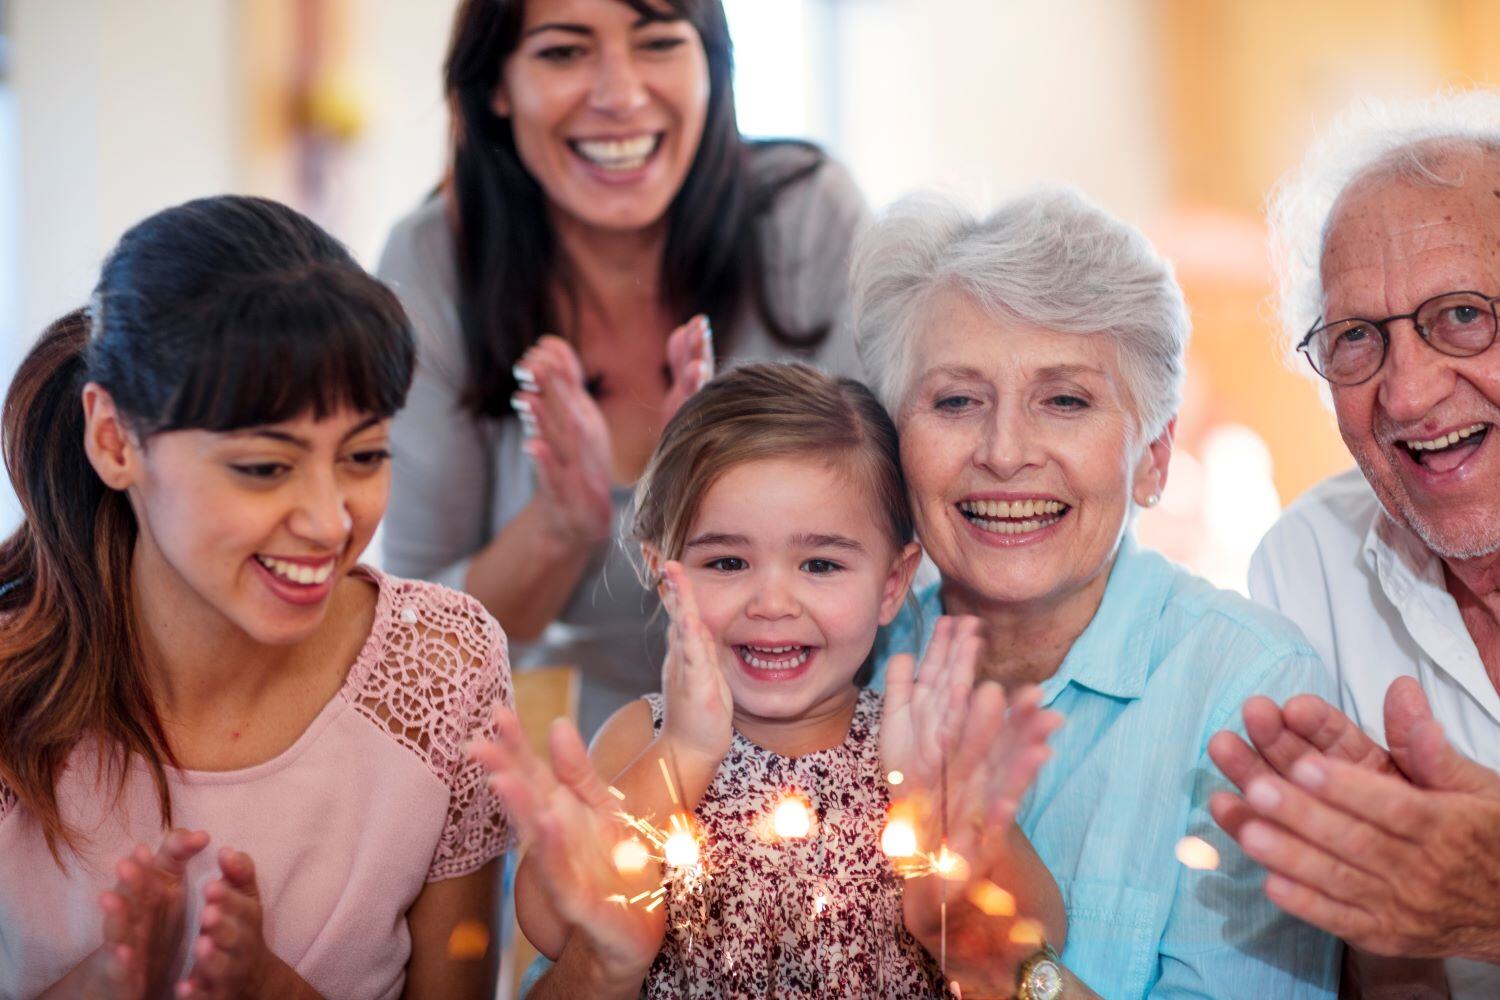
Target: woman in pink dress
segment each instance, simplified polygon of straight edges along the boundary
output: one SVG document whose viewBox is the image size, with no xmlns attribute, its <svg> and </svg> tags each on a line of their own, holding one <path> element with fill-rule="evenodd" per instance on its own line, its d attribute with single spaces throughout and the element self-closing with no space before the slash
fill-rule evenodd
<svg viewBox="0 0 1500 1000">
<path fill-rule="evenodd" d="M 486 951 L 497 857 L 505 847 L 506 822 L 463 746 L 486 731 L 491 704 L 511 701 L 503 635 L 476 601 L 435 585 L 398 580 L 357 564 L 385 509 L 389 478 L 388 418 L 404 403 L 415 359 L 409 324 L 397 301 L 321 229 L 288 208 L 259 199 L 219 197 L 167 209 L 129 230 L 105 263 L 92 305 L 52 324 L 23 363 L 4 402 L 4 454 L 26 518 L 0 554 L 0 997 L 75 996 L 129 997 L 482 996 L 492 987 Z"/>
</svg>

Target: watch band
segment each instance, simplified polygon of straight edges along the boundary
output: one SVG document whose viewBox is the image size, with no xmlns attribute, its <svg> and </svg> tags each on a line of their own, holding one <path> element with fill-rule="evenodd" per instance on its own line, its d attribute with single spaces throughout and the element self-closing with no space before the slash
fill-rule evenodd
<svg viewBox="0 0 1500 1000">
<path fill-rule="evenodd" d="M 1023 962 L 1018 968 L 1016 1000 L 1058 1000 L 1062 990 L 1062 971 L 1057 954 L 1050 946 L 1044 943 L 1039 950 Z"/>
</svg>

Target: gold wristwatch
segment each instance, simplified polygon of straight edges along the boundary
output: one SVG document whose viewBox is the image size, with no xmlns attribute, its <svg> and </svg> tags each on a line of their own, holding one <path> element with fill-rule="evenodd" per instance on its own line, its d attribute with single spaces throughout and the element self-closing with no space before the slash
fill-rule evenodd
<svg viewBox="0 0 1500 1000">
<path fill-rule="evenodd" d="M 1050 946 L 1044 944 L 1041 949 L 1023 962 L 1018 969 L 1016 1000 L 1058 1000 L 1062 993 L 1063 977 L 1057 954 Z"/>
</svg>

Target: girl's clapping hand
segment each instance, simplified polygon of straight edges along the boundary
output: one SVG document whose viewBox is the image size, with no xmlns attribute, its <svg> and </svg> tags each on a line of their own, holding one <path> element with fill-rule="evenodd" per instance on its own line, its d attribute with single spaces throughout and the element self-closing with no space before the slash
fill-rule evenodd
<svg viewBox="0 0 1500 1000">
<path fill-rule="evenodd" d="M 691 583 L 679 562 L 669 560 L 663 568 L 662 599 L 671 619 L 668 654 L 663 669 L 664 719 L 662 733 L 675 752 L 691 754 L 712 774 L 729 748 L 733 732 L 733 698 L 717 654 L 718 645 L 700 617 Z"/>
<path fill-rule="evenodd" d="M 944 758 L 950 752 L 966 714 L 981 645 L 978 618 L 945 616 L 938 619 L 919 672 L 914 670 L 914 658 L 905 654 L 892 657 L 888 665 L 880 737 L 881 766 L 885 772 L 899 771 L 910 782 L 912 791 L 938 787 Z"/>
</svg>

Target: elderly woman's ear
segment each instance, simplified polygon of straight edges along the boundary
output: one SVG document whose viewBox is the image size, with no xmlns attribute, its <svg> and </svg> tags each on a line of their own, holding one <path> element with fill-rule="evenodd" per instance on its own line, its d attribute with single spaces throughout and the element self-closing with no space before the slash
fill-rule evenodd
<svg viewBox="0 0 1500 1000">
<path fill-rule="evenodd" d="M 1159 501 L 1167 483 L 1168 469 L 1173 446 L 1176 417 L 1172 417 L 1158 436 L 1148 444 L 1137 464 L 1132 485 L 1132 497 L 1139 506 L 1152 507 Z"/>
</svg>

